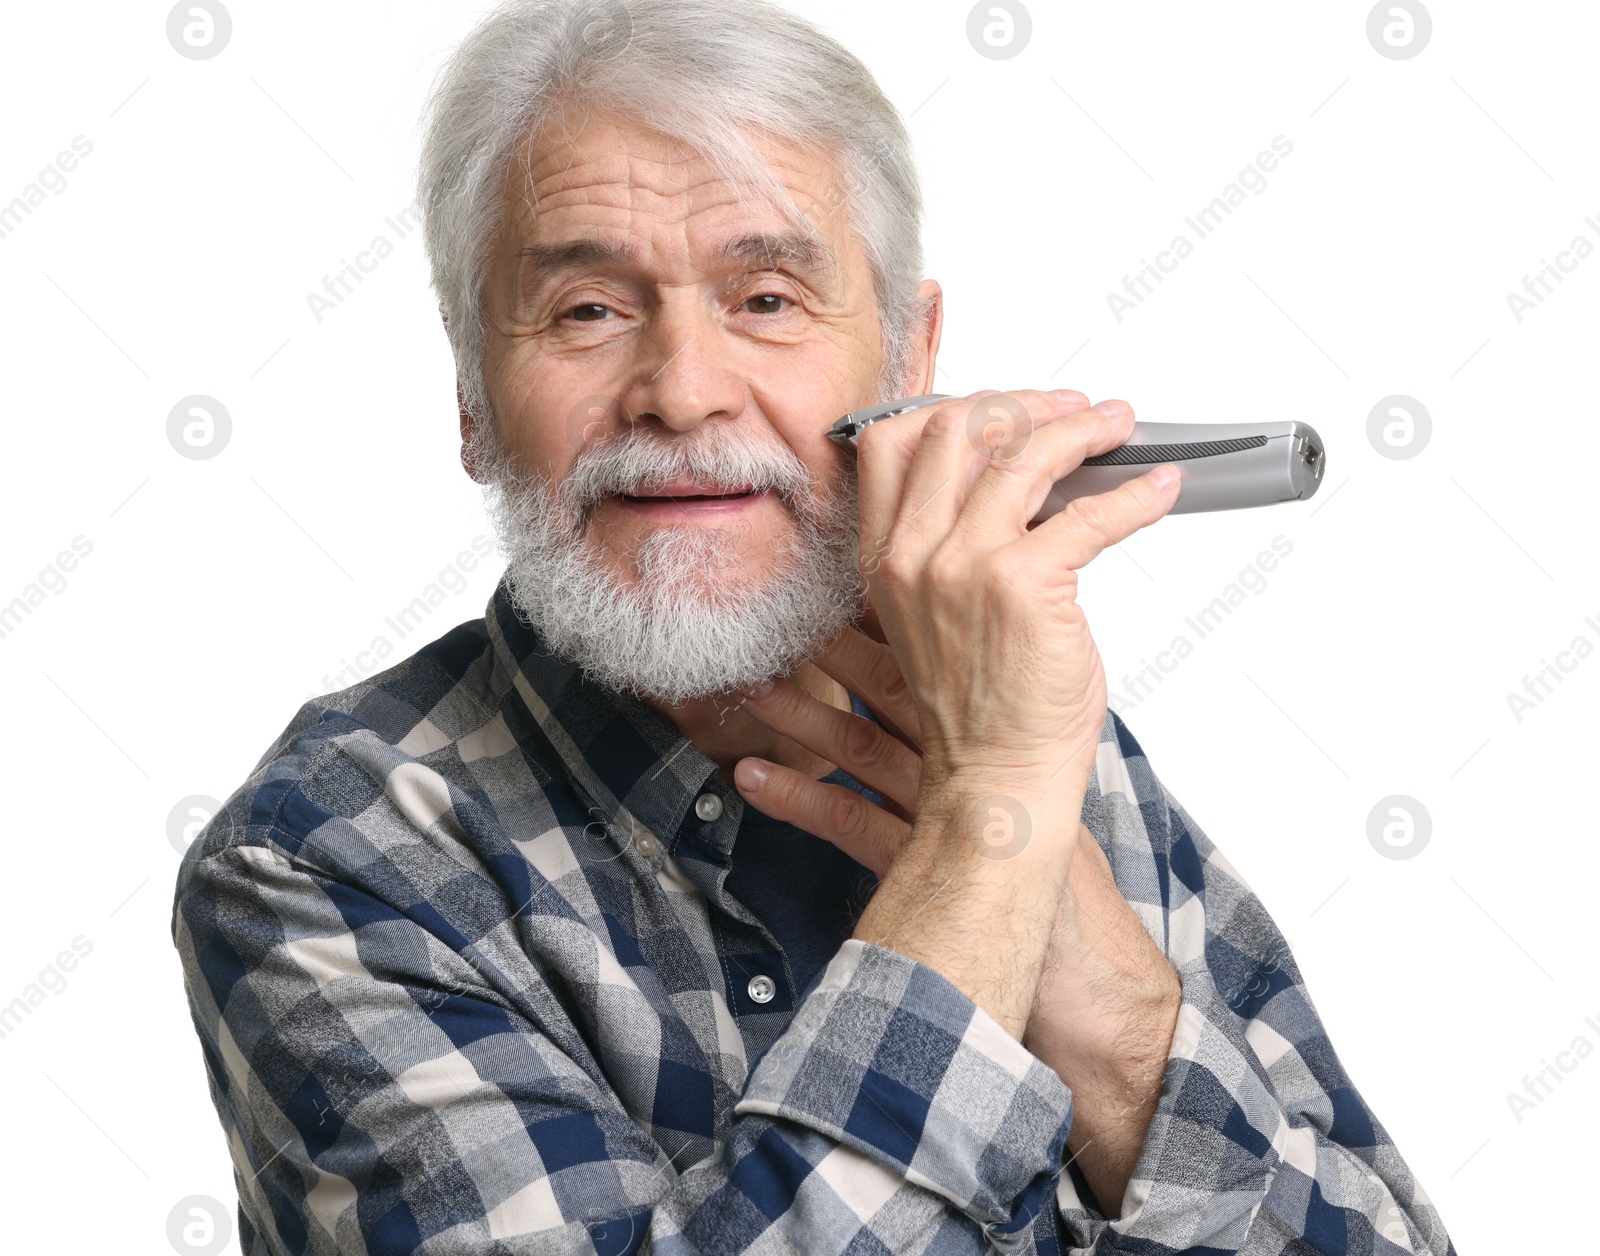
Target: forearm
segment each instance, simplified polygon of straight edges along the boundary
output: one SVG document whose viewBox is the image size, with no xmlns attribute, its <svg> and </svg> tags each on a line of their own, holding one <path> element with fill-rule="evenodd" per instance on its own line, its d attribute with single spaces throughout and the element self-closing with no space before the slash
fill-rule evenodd
<svg viewBox="0 0 1600 1256">
<path fill-rule="evenodd" d="M 1068 1141 L 1069 1156 L 1079 1166 L 1103 1215 L 1116 1219 L 1160 1100 L 1170 1045 L 1182 997 L 1176 981 L 1172 997 L 1119 1009 L 1130 1027 L 1115 1052 L 1090 1055 L 1070 1042 L 1030 1031 L 1023 1043 L 1069 1087 L 1073 1096 L 1073 1121 Z M 1051 979 L 1047 974 L 1041 990 L 1041 1004 L 1048 1002 Z M 1036 1008 L 1035 1023 L 1044 1019 Z"/>
<path fill-rule="evenodd" d="M 1077 852 L 1060 905 L 1024 1044 L 1072 1089 L 1075 1115 L 1068 1146 L 1105 1216 L 1116 1217 L 1158 1104 L 1182 997 L 1178 975 L 1124 900 L 1105 856 L 1087 828 L 1079 828 Z"/>
<path fill-rule="evenodd" d="M 912 833 L 859 920 L 853 937 L 899 952 L 940 973 L 1012 1035 L 1021 1040 L 1033 1008 L 1072 861 L 1082 795 L 1067 798 L 1031 781 L 986 776 L 982 781 L 949 778 L 925 788 Z"/>
</svg>

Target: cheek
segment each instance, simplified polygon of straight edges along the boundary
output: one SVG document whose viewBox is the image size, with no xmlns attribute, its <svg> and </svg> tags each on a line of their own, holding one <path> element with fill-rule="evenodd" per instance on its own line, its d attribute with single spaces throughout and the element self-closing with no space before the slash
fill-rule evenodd
<svg viewBox="0 0 1600 1256">
<path fill-rule="evenodd" d="M 853 457 L 827 436 L 834 423 L 845 413 L 881 400 L 875 394 L 876 380 L 862 365 L 840 361 L 838 357 L 819 355 L 800 370 L 785 373 L 782 381 L 753 379 L 752 390 L 761 409 L 787 447 L 809 467 L 813 479 L 830 482 Z"/>
<path fill-rule="evenodd" d="M 830 406 L 817 408 L 815 420 L 808 418 L 803 431 L 789 431 L 787 441 L 792 452 L 805 464 L 813 496 L 820 499 L 837 498 L 855 487 L 857 473 L 856 456 L 826 436 L 834 422 L 850 408 L 848 403 L 835 402 Z"/>
<path fill-rule="evenodd" d="M 578 373 L 530 353 L 503 360 L 487 379 L 504 446 L 530 470 L 559 480 L 567 474 L 580 450 L 615 426 L 618 408 L 613 397 L 599 394 Z"/>
</svg>

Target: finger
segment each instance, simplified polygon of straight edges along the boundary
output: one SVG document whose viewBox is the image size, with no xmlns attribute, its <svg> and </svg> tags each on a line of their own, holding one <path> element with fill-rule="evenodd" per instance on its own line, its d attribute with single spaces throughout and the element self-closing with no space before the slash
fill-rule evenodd
<svg viewBox="0 0 1600 1256">
<path fill-rule="evenodd" d="M 852 777 L 912 815 L 920 783 L 921 757 L 872 721 L 824 703 L 790 680 L 777 680 L 766 694 L 746 693 L 745 711 L 759 722 L 844 769 Z"/>
<path fill-rule="evenodd" d="M 745 801 L 764 814 L 828 841 L 882 878 L 910 832 L 910 825 L 885 811 L 851 789 L 815 780 L 795 770 L 749 756 L 735 765 L 735 783 Z"/>
<path fill-rule="evenodd" d="M 1133 410 L 1124 402 L 1106 401 L 1027 431 L 988 460 L 949 531 L 953 544 L 985 552 L 1026 532 L 1027 525 L 1038 512 L 1055 483 L 1079 467 L 1086 458 L 1109 452 L 1125 443 L 1134 426 Z"/>
<path fill-rule="evenodd" d="M 922 749 L 919 718 L 914 699 L 891 648 L 867 637 L 864 633 L 847 628 L 837 641 L 811 659 L 818 668 L 863 700 L 890 732 L 920 755 Z"/>
<path fill-rule="evenodd" d="M 1016 403 L 997 391 L 985 390 L 968 397 L 944 402 L 925 421 L 906 469 L 900 505 L 890 532 L 890 541 L 910 553 L 926 555 L 945 537 L 980 463 L 969 435 L 969 422 L 992 405 L 1002 409 Z"/>
<path fill-rule="evenodd" d="M 1055 561 L 1075 570 L 1084 566 L 1104 550 L 1165 516 L 1177 499 L 1182 474 L 1171 464 L 1164 464 L 1105 493 L 1074 499 L 1061 511 L 1028 532 L 1016 542 L 1024 559 Z"/>
<path fill-rule="evenodd" d="M 1009 393 L 984 392 L 957 403 L 945 403 L 927 421 L 906 473 L 901 508 L 891 533 L 891 541 L 923 558 L 940 545 L 956 524 L 971 493 L 994 458 L 1031 442 L 1035 430 L 1081 410 L 1085 402 L 1081 394 L 1064 389 L 1060 396 L 1028 389 Z"/>
<path fill-rule="evenodd" d="M 948 406 L 958 413 L 944 422 L 955 425 L 950 439 L 942 442 L 944 454 L 959 455 L 966 446 L 964 434 L 967 416 L 982 399 L 1001 395 L 995 390 L 980 390 L 965 398 L 953 398 L 882 420 L 869 426 L 857 440 L 858 483 L 861 514 L 861 545 L 863 565 L 872 564 L 891 543 L 890 535 L 902 515 L 922 516 L 956 484 L 944 470 L 926 470 L 909 486 L 907 479 L 931 418 Z M 1087 405 L 1087 398 L 1074 390 L 1061 390 L 1058 394 L 1028 393 L 1016 396 L 1050 399 L 1036 403 L 1039 413 L 1052 409 L 1067 413 Z"/>
<path fill-rule="evenodd" d="M 881 420 L 867 427 L 856 439 L 859 508 L 861 521 L 860 544 L 862 567 L 869 580 L 892 543 L 890 536 L 901 510 L 907 473 L 929 421 L 941 408 L 961 399 L 952 398 Z"/>
</svg>

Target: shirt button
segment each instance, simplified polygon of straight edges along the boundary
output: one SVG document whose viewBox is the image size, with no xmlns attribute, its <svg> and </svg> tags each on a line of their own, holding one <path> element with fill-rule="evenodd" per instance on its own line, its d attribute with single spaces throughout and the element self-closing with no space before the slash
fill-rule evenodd
<svg viewBox="0 0 1600 1256">
<path fill-rule="evenodd" d="M 766 1004 L 774 998 L 776 991 L 776 986 L 772 979 L 765 975 L 758 975 L 751 978 L 747 987 L 747 993 L 752 1000 L 759 1004 Z"/>
<path fill-rule="evenodd" d="M 723 803 L 718 795 L 711 793 L 700 795 L 695 804 L 695 812 L 700 819 L 707 822 L 714 821 L 720 817 L 723 811 Z"/>
<path fill-rule="evenodd" d="M 641 832 L 635 839 L 635 847 L 639 854 L 646 859 L 652 859 L 660 848 L 655 838 L 647 832 Z"/>
</svg>

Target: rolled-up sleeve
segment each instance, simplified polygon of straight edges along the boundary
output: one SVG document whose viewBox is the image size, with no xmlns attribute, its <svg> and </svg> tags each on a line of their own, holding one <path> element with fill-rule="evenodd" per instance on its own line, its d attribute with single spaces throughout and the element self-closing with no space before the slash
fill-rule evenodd
<svg viewBox="0 0 1600 1256">
<path fill-rule="evenodd" d="M 1153 774 L 1137 742 L 1115 715 L 1109 716 L 1096 773 L 1101 802 L 1092 829 L 1107 850 L 1115 875 L 1181 977 L 1183 996 L 1159 1102 L 1116 1221 L 1107 1222 L 1064 1176 L 1058 1198 L 1070 1250 L 1099 1252 L 1402 1253 L 1453 1256 L 1453 1247 L 1437 1211 L 1343 1068 L 1309 996 L 1286 941 L 1257 896 Z"/>
<path fill-rule="evenodd" d="M 583 1045 L 528 1012 L 541 998 L 512 999 L 472 963 L 449 931 L 267 843 L 234 844 L 190 854 L 181 877 L 173 928 L 213 1095 L 232 1155 L 241 1205 L 241 1249 L 247 1253 L 530 1253 L 943 1252 L 1030 1251 L 1042 1209 L 1047 1226 L 1070 1118 L 1070 1094 L 1060 1080 L 943 977 L 899 953 L 848 941 L 752 1071 L 710 1158 L 676 1165 L 624 1107 Z"/>
</svg>

